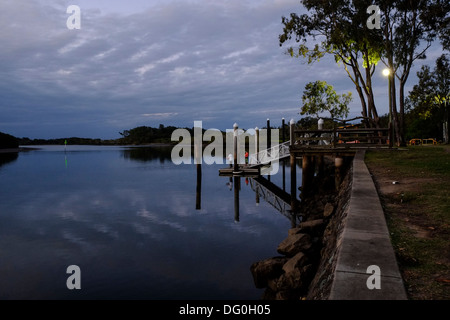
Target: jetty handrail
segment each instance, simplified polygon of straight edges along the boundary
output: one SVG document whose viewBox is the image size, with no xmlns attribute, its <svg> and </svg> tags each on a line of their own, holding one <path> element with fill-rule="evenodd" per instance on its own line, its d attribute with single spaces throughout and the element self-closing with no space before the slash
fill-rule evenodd
<svg viewBox="0 0 450 320">
<path fill-rule="evenodd" d="M 339 145 L 344 145 L 350 143 L 373 145 L 379 145 L 388 144 L 389 138 L 389 128 L 336 128 L 332 129 L 312 130 L 301 130 L 295 129 L 294 132 L 295 137 L 294 142 L 295 145 L 305 145 L 316 144 L 329 145 L 335 147 Z"/>
<path fill-rule="evenodd" d="M 289 148 L 290 140 L 281 144 L 279 144 L 270 148 L 251 155 L 249 157 L 249 165 L 252 166 L 266 164 L 268 164 L 272 162 L 289 156 L 290 154 Z"/>
</svg>

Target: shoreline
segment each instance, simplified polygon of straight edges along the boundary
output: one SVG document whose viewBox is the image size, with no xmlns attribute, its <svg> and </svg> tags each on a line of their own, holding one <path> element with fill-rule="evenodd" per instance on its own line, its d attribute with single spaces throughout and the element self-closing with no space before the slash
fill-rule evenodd
<svg viewBox="0 0 450 320">
<path fill-rule="evenodd" d="M 4 154 L 15 153 L 31 151 L 35 150 L 39 150 L 41 148 L 25 147 L 20 147 L 18 148 L 14 148 L 0 149 L 0 154 Z"/>
</svg>

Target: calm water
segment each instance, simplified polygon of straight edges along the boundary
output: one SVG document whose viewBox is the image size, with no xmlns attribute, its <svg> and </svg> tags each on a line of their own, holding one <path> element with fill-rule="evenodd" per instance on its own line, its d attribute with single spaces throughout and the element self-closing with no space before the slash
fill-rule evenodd
<svg viewBox="0 0 450 320">
<path fill-rule="evenodd" d="M 277 255 L 276 247 L 286 236 L 292 222 L 261 198 L 258 206 L 250 181 L 240 178 L 239 213 L 235 211 L 234 191 L 228 177 L 219 177 L 218 169 L 227 165 L 203 165 L 200 178 L 194 165 L 174 165 L 170 159 L 170 149 L 78 146 L 68 146 L 66 153 L 63 146 L 46 146 L 39 150 L 20 153 L 18 157 L 0 155 L 0 299 L 254 299 L 259 299 L 263 291 L 255 288 L 249 268 L 256 261 Z M 81 268 L 81 290 L 68 290 L 66 284 L 69 275 L 65 271 L 70 264 Z M 270 180 L 282 188 L 282 170 Z M 289 180 L 285 183 L 289 191 Z"/>
</svg>

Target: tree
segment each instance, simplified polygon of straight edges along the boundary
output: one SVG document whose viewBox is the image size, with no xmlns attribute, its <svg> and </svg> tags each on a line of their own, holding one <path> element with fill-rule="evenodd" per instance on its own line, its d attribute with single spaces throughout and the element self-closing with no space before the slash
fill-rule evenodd
<svg viewBox="0 0 450 320">
<path fill-rule="evenodd" d="M 354 84 L 361 101 L 362 111 L 362 116 L 370 121 L 366 125 L 373 123 L 379 128 L 379 118 L 375 103 L 372 87 L 372 78 L 377 64 L 380 59 L 389 67 L 393 74 L 393 78 L 390 95 L 393 107 L 394 125 L 396 133 L 397 144 L 404 144 L 405 86 L 414 62 L 425 57 L 425 53 L 433 41 L 439 37 L 444 47 L 448 42 L 449 33 L 448 28 L 450 3 L 446 0 L 382 0 L 376 1 L 381 11 L 381 30 L 367 28 L 367 8 L 372 5 L 372 1 L 360 0 L 329 0 L 325 1 L 309 0 L 301 0 L 302 5 L 308 10 L 308 14 L 299 15 L 292 13 L 289 18 L 282 17 L 283 33 L 279 36 L 280 46 L 295 37 L 295 41 L 300 44 L 298 48 L 288 47 L 288 52 L 291 56 L 307 58 L 308 64 L 317 61 L 327 54 L 334 55 L 336 62 L 342 63 L 346 72 Z M 397 107 L 395 78 L 399 81 L 399 110 Z M 308 47 L 305 43 L 314 43 Z"/>
<path fill-rule="evenodd" d="M 15 137 L 11 135 L 4 133 L 0 132 L 0 149 L 17 148 L 18 148 L 19 144 L 18 143 L 18 139 Z"/>
<path fill-rule="evenodd" d="M 309 13 L 301 15 L 291 13 L 290 18 L 282 17 L 283 32 L 279 37 L 280 47 L 294 37 L 296 42 L 300 44 L 298 48 L 289 47 L 287 51 L 291 56 L 306 58 L 309 64 L 318 61 L 327 54 L 333 55 L 336 62 L 342 64 L 348 76 L 354 84 L 361 101 L 362 113 L 366 126 L 374 126 L 379 127 L 379 119 L 372 88 L 372 78 L 382 50 L 382 34 L 376 29 L 367 28 L 367 8 L 371 5 L 371 1 L 351 1 L 331 0 L 327 1 L 303 0 L 302 3 Z M 321 41 L 309 47 L 306 44 L 316 40 L 317 37 Z"/>
<path fill-rule="evenodd" d="M 306 85 L 304 93 L 302 97 L 303 106 L 301 110 L 301 115 L 316 115 L 319 119 L 319 114 L 328 111 L 330 114 L 332 119 L 342 118 L 347 117 L 349 110 L 348 105 L 352 98 L 352 93 L 348 91 L 348 94 L 338 95 L 332 86 L 327 84 L 325 81 L 317 81 L 315 82 L 311 82 Z"/>
<path fill-rule="evenodd" d="M 449 109 L 450 91 L 450 63 L 447 55 L 443 54 L 437 59 L 434 70 L 432 72 L 429 66 L 423 66 L 417 74 L 419 81 L 410 92 L 408 99 L 413 114 L 425 120 L 426 119 L 434 118 L 443 120 L 444 135 L 443 138 L 445 143 L 449 143 L 449 119 L 450 113 Z"/>
<path fill-rule="evenodd" d="M 405 90 L 405 86 L 410 74 L 410 71 L 415 61 L 420 59 L 424 59 L 426 52 L 438 35 L 444 38 L 447 33 L 440 31 L 448 17 L 450 5 L 447 0 L 401 0 L 397 1 L 385 0 L 380 0 L 379 3 L 382 14 L 382 25 L 384 49 L 381 58 L 384 63 L 391 71 L 394 75 L 391 88 L 390 97 L 392 104 L 392 109 L 397 142 L 398 146 L 406 144 L 405 137 L 405 109 L 406 103 Z M 399 110 L 397 108 L 395 77 L 399 82 Z M 446 41 L 442 39 L 443 43 Z"/>
</svg>

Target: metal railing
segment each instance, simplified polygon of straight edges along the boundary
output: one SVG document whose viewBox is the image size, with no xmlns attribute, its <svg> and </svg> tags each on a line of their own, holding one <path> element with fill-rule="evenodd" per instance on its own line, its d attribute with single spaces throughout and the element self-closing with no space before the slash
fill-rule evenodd
<svg viewBox="0 0 450 320">
<path fill-rule="evenodd" d="M 289 156 L 290 154 L 289 148 L 290 140 L 281 144 L 274 146 L 270 148 L 251 155 L 249 157 L 249 166 L 255 166 L 269 164 L 273 161 L 279 160 Z"/>
</svg>

